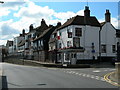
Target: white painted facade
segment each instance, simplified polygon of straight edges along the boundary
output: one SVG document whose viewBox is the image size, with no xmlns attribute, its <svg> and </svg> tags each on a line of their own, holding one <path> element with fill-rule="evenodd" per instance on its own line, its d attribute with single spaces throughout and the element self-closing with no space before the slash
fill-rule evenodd
<svg viewBox="0 0 120 90">
<path fill-rule="evenodd" d="M 106 45 L 106 53 L 101 53 L 101 56 L 104 57 L 115 57 L 116 56 L 116 52 L 113 53 L 112 46 L 112 45 L 116 45 L 115 46 L 117 49 L 117 45 L 116 41 L 117 43 L 116 38 L 116 30 L 112 25 L 110 22 L 106 22 L 102 27 L 101 34 L 101 45 Z"/>
<path fill-rule="evenodd" d="M 59 30 L 57 33 L 57 35 L 60 35 L 60 40 L 58 40 L 58 46 L 56 47 L 59 47 L 59 43 L 61 43 L 61 48 L 66 48 L 67 46 L 67 41 L 71 41 L 71 45 L 69 46 L 73 47 L 73 39 L 74 37 L 78 37 L 78 36 L 75 36 L 75 28 L 81 28 L 82 30 L 82 36 L 79 37 L 80 38 L 80 47 L 82 47 L 86 50 L 83 52 L 77 52 L 77 60 L 84 59 L 93 59 L 93 57 L 94 55 L 96 60 L 99 54 L 99 33 L 100 27 L 98 27 L 87 25 L 86 26 L 82 25 L 71 25 L 69 26 Z M 68 32 L 67 34 L 68 29 L 71 33 L 72 31 L 72 38 L 68 38 Z M 92 53 L 92 43 L 94 43 L 94 44 L 95 48 L 94 46 L 95 53 Z"/>
<path fill-rule="evenodd" d="M 15 37 L 13 42 L 14 52 L 16 54 L 17 54 L 19 49 L 18 48 L 18 44 L 21 43 L 19 42 L 25 38 L 21 36 L 17 36 L 19 37 Z"/>
<path fill-rule="evenodd" d="M 14 47 L 13 46 L 9 46 L 11 47 L 8 47 L 8 51 L 9 55 L 13 55 L 14 51 Z"/>
</svg>

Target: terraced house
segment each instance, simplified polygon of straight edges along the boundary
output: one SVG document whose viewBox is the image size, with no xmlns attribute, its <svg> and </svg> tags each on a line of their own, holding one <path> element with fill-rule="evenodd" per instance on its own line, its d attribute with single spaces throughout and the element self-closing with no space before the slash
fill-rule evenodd
<svg viewBox="0 0 120 90">
<path fill-rule="evenodd" d="M 97 58 L 99 54 L 99 38 L 100 24 L 96 18 L 97 17 L 91 16 L 90 17 L 90 12 L 89 7 L 85 7 L 84 14 L 84 16 L 80 16 L 78 15 L 69 19 L 62 25 L 58 28 L 57 33 L 58 40 L 57 45 L 57 62 L 64 64 L 64 63 L 75 64 L 81 60 L 86 60 L 97 59 Z"/>
<path fill-rule="evenodd" d="M 54 62 L 54 60 L 58 63 L 60 63 L 65 64 L 63 63 L 72 64 L 83 63 L 85 60 L 85 62 L 93 60 L 95 61 L 100 60 L 104 62 L 104 61 L 108 60 L 111 62 L 113 58 L 116 58 L 117 42 L 119 42 L 119 30 L 115 30 L 117 29 L 111 24 L 111 14 L 108 9 L 107 11 L 106 9 L 105 16 L 105 21 L 101 23 L 99 23 L 99 22 L 95 16 L 90 16 L 90 12 L 89 7 L 86 6 L 84 12 L 84 16 L 80 16 L 78 15 L 69 19 L 62 25 L 56 30 L 52 33 L 51 38 L 49 42 L 49 50 L 54 53 L 50 55 L 51 58 Z M 117 32 L 117 37 L 116 35 Z"/>
<path fill-rule="evenodd" d="M 30 59 L 35 60 L 42 62 L 49 62 L 65 64 L 71 64 L 86 63 L 89 61 L 103 61 L 103 62 L 107 60 L 112 61 L 112 59 L 116 57 L 117 53 L 117 45 L 120 41 L 120 30 L 116 29 L 111 23 L 111 14 L 109 10 L 106 10 L 105 15 L 105 21 L 100 23 L 96 17 L 90 15 L 90 10 L 88 6 L 86 6 L 84 12 L 84 16 L 77 15 L 69 19 L 64 23 L 61 26 L 61 23 L 59 21 L 56 26 L 50 25 L 48 26 L 43 18 L 39 27 L 34 28 L 32 23 L 29 27 L 29 32 L 27 33 L 26 34 L 24 29 L 23 32 L 19 37 L 14 38 L 13 45 L 14 55 L 19 55 L 17 54 L 23 55 L 26 59 Z"/>
<path fill-rule="evenodd" d="M 42 19 L 40 28 L 39 29 L 37 33 L 36 31 L 36 36 L 38 36 L 34 39 L 33 44 L 34 42 L 34 60 L 37 60 L 43 62 L 51 62 L 49 58 L 49 53 L 48 50 L 49 52 L 49 47 L 48 43 L 50 38 L 50 36 L 53 32 L 58 26 L 59 24 L 56 26 L 49 25 L 49 26 L 46 25 L 45 20 Z"/>
</svg>

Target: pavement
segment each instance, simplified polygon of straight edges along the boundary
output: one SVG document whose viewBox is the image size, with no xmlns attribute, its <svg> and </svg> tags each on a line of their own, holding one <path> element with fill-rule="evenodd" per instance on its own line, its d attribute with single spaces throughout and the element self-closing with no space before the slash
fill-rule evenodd
<svg viewBox="0 0 120 90">
<path fill-rule="evenodd" d="M 45 67 L 50 67 L 63 68 L 90 68 L 90 65 L 88 64 L 83 64 L 71 65 L 63 64 L 59 64 L 47 62 L 43 62 L 32 60 L 28 60 L 24 59 L 24 62 L 30 62 L 38 64 Z M 23 59 L 19 59 L 22 60 L 23 62 Z"/>
</svg>

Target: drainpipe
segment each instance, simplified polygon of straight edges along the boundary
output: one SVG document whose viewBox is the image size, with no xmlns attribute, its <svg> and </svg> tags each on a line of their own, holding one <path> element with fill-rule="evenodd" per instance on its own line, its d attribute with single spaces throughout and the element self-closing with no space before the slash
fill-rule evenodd
<svg viewBox="0 0 120 90">
<path fill-rule="evenodd" d="M 99 35 L 99 64 L 101 60 L 101 34 L 102 26 L 100 26 Z"/>
</svg>

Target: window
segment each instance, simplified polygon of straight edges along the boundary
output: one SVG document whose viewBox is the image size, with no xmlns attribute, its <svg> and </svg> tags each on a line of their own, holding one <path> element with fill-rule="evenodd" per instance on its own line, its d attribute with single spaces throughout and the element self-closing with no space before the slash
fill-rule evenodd
<svg viewBox="0 0 120 90">
<path fill-rule="evenodd" d="M 75 28 L 75 36 L 82 36 L 82 28 Z"/>
<path fill-rule="evenodd" d="M 67 47 L 70 47 L 71 45 L 71 41 L 67 41 Z"/>
<path fill-rule="evenodd" d="M 59 43 L 59 48 L 61 48 L 61 43 Z"/>
<path fill-rule="evenodd" d="M 60 31 L 59 33 L 60 37 L 62 35 Z"/>
<path fill-rule="evenodd" d="M 59 60 L 61 60 L 61 54 L 59 54 L 58 58 L 59 56 Z"/>
<path fill-rule="evenodd" d="M 65 55 L 65 60 L 69 60 L 69 54 L 67 52 Z"/>
<path fill-rule="evenodd" d="M 68 38 L 72 38 L 72 32 L 68 32 Z"/>
<path fill-rule="evenodd" d="M 115 53 L 116 51 L 116 46 L 114 45 L 112 45 L 112 52 Z"/>
<path fill-rule="evenodd" d="M 102 53 L 106 53 L 106 45 L 102 45 L 101 47 L 101 51 Z"/>
<path fill-rule="evenodd" d="M 73 47 L 80 47 L 80 38 L 76 37 L 74 37 L 73 40 Z"/>
</svg>

